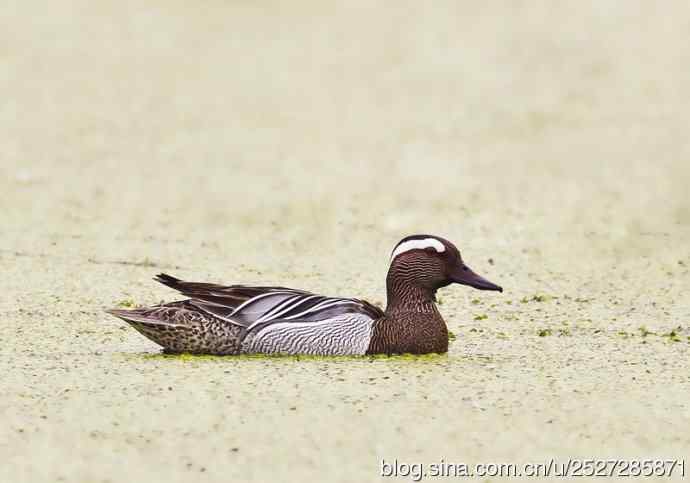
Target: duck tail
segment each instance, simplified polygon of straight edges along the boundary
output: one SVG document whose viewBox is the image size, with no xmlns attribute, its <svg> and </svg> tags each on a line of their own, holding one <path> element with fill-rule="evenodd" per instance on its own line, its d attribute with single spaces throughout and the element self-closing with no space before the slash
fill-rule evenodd
<svg viewBox="0 0 690 483">
<path fill-rule="evenodd" d="M 178 324 L 147 315 L 142 309 L 132 309 L 128 310 L 122 309 L 110 309 L 105 312 L 131 324 L 141 324 L 173 326 L 177 326 Z"/>
<path fill-rule="evenodd" d="M 239 352 L 241 341 L 240 333 L 242 328 L 216 320 L 210 316 L 200 321 L 198 314 L 181 314 L 173 316 L 166 316 L 159 310 L 178 310 L 179 306 L 164 306 L 160 307 L 126 310 L 122 309 L 111 309 L 106 312 L 125 321 L 136 330 L 150 340 L 159 345 L 168 353 L 180 353 L 184 352 L 202 354 L 216 354 L 220 355 L 235 354 Z M 155 308 L 155 312 L 150 311 Z"/>
</svg>

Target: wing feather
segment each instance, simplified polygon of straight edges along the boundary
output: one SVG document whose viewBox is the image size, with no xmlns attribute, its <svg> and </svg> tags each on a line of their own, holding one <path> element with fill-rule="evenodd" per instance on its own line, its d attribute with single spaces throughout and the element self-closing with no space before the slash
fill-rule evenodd
<svg viewBox="0 0 690 483">
<path fill-rule="evenodd" d="M 304 323 L 321 321 L 343 313 L 360 313 L 374 320 L 384 315 L 381 309 L 363 300 L 328 297 L 301 290 L 275 286 L 252 286 L 236 285 L 226 286 L 209 283 L 186 282 L 166 274 L 160 274 L 154 279 L 174 289 L 191 299 L 189 303 L 206 313 L 231 323 L 245 327 L 247 331 L 260 330 L 271 323 L 284 322 Z"/>
</svg>

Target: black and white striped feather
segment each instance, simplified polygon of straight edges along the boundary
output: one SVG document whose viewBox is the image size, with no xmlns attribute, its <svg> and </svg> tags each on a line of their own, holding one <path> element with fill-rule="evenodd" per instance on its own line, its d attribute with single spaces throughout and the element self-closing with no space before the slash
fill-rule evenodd
<svg viewBox="0 0 690 483">
<path fill-rule="evenodd" d="M 161 283 L 174 289 L 190 298 L 189 304 L 212 316 L 243 328 L 245 333 L 255 333 L 271 324 L 278 323 L 300 323 L 319 322 L 346 314 L 356 314 L 363 315 L 374 321 L 384 315 L 381 309 L 363 300 L 347 298 L 328 297 L 301 290 L 272 286 L 261 287 L 237 285 L 225 286 L 207 283 L 186 282 L 166 274 L 159 274 L 155 279 Z"/>
</svg>

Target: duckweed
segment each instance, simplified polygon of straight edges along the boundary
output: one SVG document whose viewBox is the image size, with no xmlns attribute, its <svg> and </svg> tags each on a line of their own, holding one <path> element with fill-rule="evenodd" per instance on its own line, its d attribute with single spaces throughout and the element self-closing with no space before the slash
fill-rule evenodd
<svg viewBox="0 0 690 483">
<path fill-rule="evenodd" d="M 432 353 L 428 354 L 399 354 L 345 355 L 341 356 L 325 355 L 300 355 L 278 354 L 255 354 L 223 355 L 198 354 L 186 353 L 173 354 L 161 352 L 154 354 L 146 354 L 142 356 L 136 356 L 147 360 L 156 359 L 165 359 L 178 360 L 188 362 L 194 362 L 211 361 L 218 362 L 230 360 L 276 360 L 280 359 L 284 360 L 301 361 L 330 361 L 334 362 L 351 361 L 371 361 L 379 359 L 390 359 L 423 360 L 447 355 L 445 354 Z"/>
<path fill-rule="evenodd" d="M 669 341 L 676 342 L 680 342 L 681 340 L 679 336 L 677 331 L 674 329 L 665 334 L 661 334 L 661 337 L 665 337 L 669 339 Z"/>
<path fill-rule="evenodd" d="M 546 328 L 538 331 L 537 335 L 540 337 L 543 337 L 550 336 L 553 334 L 552 329 L 548 328 Z"/>
<path fill-rule="evenodd" d="M 526 296 L 521 299 L 520 301 L 521 303 L 538 302 L 542 303 L 543 302 L 547 302 L 556 299 L 557 297 L 551 295 L 543 294 L 534 294 L 534 295 L 530 297 Z"/>
<path fill-rule="evenodd" d="M 479 314 L 474 316 L 474 320 L 483 320 L 488 319 L 488 315 L 486 314 Z"/>
<path fill-rule="evenodd" d="M 137 266 L 145 267 L 149 268 L 153 268 L 158 267 L 158 264 L 152 260 L 148 257 L 145 257 L 142 261 L 134 263 Z"/>
<path fill-rule="evenodd" d="M 153 354 L 145 354 L 141 356 L 144 359 L 166 359 L 186 361 L 219 360 L 225 356 L 212 355 L 206 354 L 178 353 L 167 353 L 163 351 Z"/>
</svg>

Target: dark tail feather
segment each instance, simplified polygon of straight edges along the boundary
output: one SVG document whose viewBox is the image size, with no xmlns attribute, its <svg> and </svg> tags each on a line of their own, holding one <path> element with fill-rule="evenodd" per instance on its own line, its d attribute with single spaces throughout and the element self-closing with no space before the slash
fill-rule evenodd
<svg viewBox="0 0 690 483">
<path fill-rule="evenodd" d="M 181 281 L 180 279 L 164 273 L 160 273 L 153 279 L 158 282 L 174 289 L 179 290 L 179 285 Z"/>
</svg>

